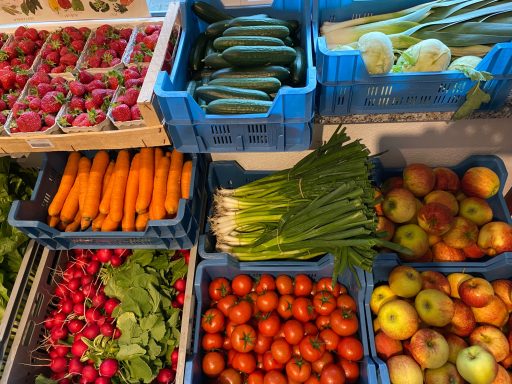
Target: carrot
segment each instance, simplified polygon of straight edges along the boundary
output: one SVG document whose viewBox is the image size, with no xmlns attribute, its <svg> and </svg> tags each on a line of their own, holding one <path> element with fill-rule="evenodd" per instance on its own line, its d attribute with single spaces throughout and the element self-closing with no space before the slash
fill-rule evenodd
<svg viewBox="0 0 512 384">
<path fill-rule="evenodd" d="M 81 220 L 81 213 L 82 212 L 78 211 L 73 221 L 66 226 L 65 231 L 66 232 L 75 232 L 80 228 Z"/>
<path fill-rule="evenodd" d="M 87 191 L 84 202 L 84 208 L 82 211 L 81 227 L 83 231 L 88 228 L 92 221 L 98 215 L 101 195 L 103 178 L 109 163 L 109 156 L 107 152 L 102 150 L 97 152 L 93 160 L 88 182 Z"/>
<path fill-rule="evenodd" d="M 48 223 L 51 228 L 55 228 L 60 223 L 60 219 L 59 216 L 50 216 L 49 219 Z"/>
<path fill-rule="evenodd" d="M 79 190 L 80 192 L 79 184 L 79 180 L 80 179 L 76 178 L 73 186 L 67 197 L 63 206 L 60 213 L 60 220 L 66 225 L 74 221 L 75 216 L 79 209 Z"/>
<path fill-rule="evenodd" d="M 179 200 L 181 192 L 181 179 L 183 164 L 183 154 L 174 149 L 171 156 L 171 162 L 167 182 L 167 186 L 165 203 L 165 207 L 168 214 L 172 215 L 176 214 L 178 208 Z"/>
<path fill-rule="evenodd" d="M 181 197 L 187 199 L 189 199 L 190 195 L 190 188 L 192 173 L 192 162 L 191 160 L 187 160 L 184 164 L 183 166 L 181 180 Z"/>
<path fill-rule="evenodd" d="M 82 213 L 84 208 L 85 196 L 87 191 L 89 175 L 90 172 L 91 162 L 87 157 L 82 157 L 79 162 L 78 176 L 79 182 L 79 189 L 80 187 L 79 196 L 79 208 Z"/>
<path fill-rule="evenodd" d="M 135 212 L 136 204 L 139 188 L 139 170 L 140 154 L 137 154 L 133 157 L 131 165 L 127 182 L 125 195 L 124 200 L 124 205 L 123 210 L 124 212 L 122 222 L 122 231 L 135 231 Z"/>
<path fill-rule="evenodd" d="M 126 191 L 127 180 L 129 175 L 130 163 L 130 156 L 128 150 L 121 150 L 118 154 L 115 167 L 113 178 L 115 180 L 112 192 L 109 217 L 111 215 L 111 220 L 118 223 L 122 221 L 123 215 L 124 200 Z"/>
<path fill-rule="evenodd" d="M 119 226 L 119 222 L 114 221 L 111 219 L 111 215 L 109 214 L 104 220 L 101 227 L 101 231 L 104 232 L 110 232 L 115 231 L 117 230 Z"/>
<path fill-rule="evenodd" d="M 92 230 L 95 231 L 100 231 L 102 227 L 102 225 L 104 221 L 107 216 L 107 214 L 99 213 L 96 217 L 92 222 Z"/>
<path fill-rule="evenodd" d="M 79 152 L 72 152 L 69 156 L 61 179 L 59 187 L 48 209 L 48 214 L 51 216 L 58 216 L 65 202 L 67 196 L 73 187 L 78 170 L 78 166 L 79 162 L 81 156 Z"/>
<path fill-rule="evenodd" d="M 158 166 L 159 161 L 164 157 L 164 152 L 162 148 L 158 147 L 156 147 L 155 150 L 155 173 Z"/>
<path fill-rule="evenodd" d="M 136 208 L 136 212 L 140 214 L 147 212 L 151 201 L 153 187 L 154 169 L 154 148 L 141 148 L 140 153 L 139 178 L 139 192 L 137 197 Z"/>
<path fill-rule="evenodd" d="M 150 210 L 150 220 L 160 220 L 166 217 L 165 201 L 166 197 L 167 181 L 171 160 L 167 157 L 164 156 L 159 162 L 158 167 L 155 172 L 154 186 L 150 208 L 154 209 Z"/>
<path fill-rule="evenodd" d="M 108 186 L 114 169 L 115 163 L 114 161 L 110 161 L 109 165 L 105 173 L 105 174 L 102 185 L 102 192 L 101 196 L 103 197 L 105 194 Z"/>
<path fill-rule="evenodd" d="M 147 225 L 149 219 L 149 215 L 147 212 L 138 215 L 136 220 L 135 225 L 137 231 L 144 231 Z"/>
<path fill-rule="evenodd" d="M 111 198 L 114 184 L 115 182 L 115 177 L 112 175 L 109 179 L 107 187 L 106 186 L 105 191 L 102 195 L 101 201 L 99 207 L 99 212 L 102 214 L 107 215 L 110 211 Z"/>
<path fill-rule="evenodd" d="M 171 158 L 172 154 L 172 151 L 167 151 L 165 154 L 165 156 Z"/>
</svg>

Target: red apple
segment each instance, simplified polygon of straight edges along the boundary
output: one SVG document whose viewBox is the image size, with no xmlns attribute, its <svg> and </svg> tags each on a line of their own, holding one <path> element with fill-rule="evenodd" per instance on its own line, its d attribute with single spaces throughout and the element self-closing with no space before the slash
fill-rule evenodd
<svg viewBox="0 0 512 384">
<path fill-rule="evenodd" d="M 499 191 L 500 185 L 500 181 L 498 175 L 490 169 L 486 167 L 474 167 L 467 170 L 463 176 L 461 182 L 461 190 L 468 196 L 472 196 L 487 199 L 495 195 Z"/>
<path fill-rule="evenodd" d="M 375 336 L 375 343 L 377 354 L 379 357 L 385 361 L 391 357 L 397 355 L 402 354 L 403 350 L 402 343 L 398 340 L 393 339 L 388 336 L 383 332 L 378 332 Z"/>
<path fill-rule="evenodd" d="M 501 361 L 501 365 L 506 369 L 510 369 L 508 368 L 512 367 L 512 352 L 510 352 L 505 359 Z M 510 346 L 511 339 L 510 341 L 510 336 L 508 339 Z"/>
<path fill-rule="evenodd" d="M 421 257 L 415 260 L 414 261 L 414 262 L 423 263 L 433 262 L 433 254 L 431 250 L 432 249 L 428 249 L 426 253 Z"/>
<path fill-rule="evenodd" d="M 435 190 L 431 192 L 426 196 L 425 196 L 424 200 L 426 204 L 431 203 L 438 203 L 444 205 L 449 209 L 453 216 L 456 216 L 459 210 L 459 203 L 455 197 L 452 193 L 440 190 Z"/>
<path fill-rule="evenodd" d="M 465 304 L 459 299 L 454 299 L 454 316 L 452 317 L 450 325 L 447 328 L 450 332 L 458 336 L 462 337 L 469 336 L 476 326 L 476 321 L 472 311 L 470 307 Z"/>
<path fill-rule="evenodd" d="M 422 280 L 422 290 L 429 289 L 437 289 L 449 295 L 450 295 L 450 285 L 447 278 L 441 273 L 436 271 L 432 271 L 423 271 L 420 273 Z"/>
<path fill-rule="evenodd" d="M 471 345 L 479 345 L 488 351 L 493 355 L 497 362 L 504 360 L 510 352 L 510 348 L 508 340 L 501 330 L 491 325 L 482 325 L 474 329 L 469 338 Z"/>
<path fill-rule="evenodd" d="M 512 251 L 512 225 L 502 222 L 491 222 L 484 225 L 480 230 L 478 237 L 478 245 L 484 250 L 487 255 L 492 256 L 505 252 Z"/>
<path fill-rule="evenodd" d="M 454 333 L 449 333 L 444 335 L 449 347 L 449 356 L 448 361 L 454 364 L 455 364 L 457 356 L 460 351 L 468 346 L 468 345 L 465 340 L 458 336 L 453 334 Z"/>
<path fill-rule="evenodd" d="M 460 249 L 467 247 L 476 242 L 478 235 L 478 227 L 474 223 L 467 219 L 459 216 L 455 218 L 453 224 L 449 231 L 443 235 L 443 241 L 448 245 L 455 248 Z"/>
<path fill-rule="evenodd" d="M 445 338 L 438 332 L 432 329 L 424 328 L 419 330 L 412 336 L 410 346 L 413 357 L 422 368 L 439 368 L 445 364 L 448 360 L 449 352 L 449 347 Z"/>
<path fill-rule="evenodd" d="M 416 202 L 414 197 L 411 192 L 403 188 L 396 188 L 387 193 L 382 204 L 384 215 L 389 219 L 395 223 L 403 223 L 413 218 L 416 212 Z"/>
<path fill-rule="evenodd" d="M 460 185 L 460 181 L 458 176 L 455 172 L 448 168 L 444 167 L 439 167 L 432 169 L 435 176 L 435 190 L 443 190 L 455 193 L 459 189 Z"/>
<path fill-rule="evenodd" d="M 468 197 L 460 202 L 460 210 L 459 212 L 460 216 L 464 217 L 474 222 L 479 227 L 491 221 L 493 217 L 493 212 L 491 207 L 486 200 L 476 197 Z"/>
<path fill-rule="evenodd" d="M 508 313 L 507 308 L 505 304 L 499 297 L 495 295 L 491 299 L 490 303 L 486 306 L 481 308 L 473 307 L 471 309 L 475 317 L 476 323 L 481 323 L 493 325 L 499 328 L 503 327 L 507 323 L 508 317 Z"/>
<path fill-rule="evenodd" d="M 498 364 L 498 371 L 496 376 L 494 380 L 491 384 L 510 384 L 512 383 L 512 379 L 507 371 L 502 365 Z"/>
<path fill-rule="evenodd" d="M 512 281 L 504 279 L 497 279 L 499 280 L 492 281 L 491 284 L 494 290 L 495 294 L 503 301 L 506 306 L 509 313 L 512 312 Z"/>
<path fill-rule="evenodd" d="M 410 164 L 404 168 L 403 175 L 404 187 L 412 192 L 416 197 L 422 197 L 426 195 L 433 190 L 435 183 L 435 176 L 432 169 L 428 166 L 424 164 Z"/>
<path fill-rule="evenodd" d="M 454 218 L 449 209 L 444 205 L 435 202 L 433 203 L 428 203 L 419 210 L 417 217 L 419 226 L 423 229 L 430 235 L 442 235 L 449 231 L 452 225 Z"/>
<path fill-rule="evenodd" d="M 476 259 L 478 259 L 484 257 L 485 255 L 484 251 L 476 244 L 478 243 L 474 243 L 469 246 L 462 249 L 463 252 L 467 258 Z"/>
<path fill-rule="evenodd" d="M 470 275 L 465 273 L 455 272 L 456 273 L 451 273 L 447 275 L 447 278 L 450 284 L 450 293 L 451 297 L 456 298 L 460 298 L 458 291 L 458 288 L 460 284 L 464 281 L 474 277 Z"/>
<path fill-rule="evenodd" d="M 403 188 L 403 178 L 398 176 L 393 176 L 395 177 L 391 177 L 384 181 L 384 182 L 381 186 L 381 191 L 384 195 L 388 193 L 393 189 L 398 188 Z"/>
<path fill-rule="evenodd" d="M 434 257 L 433 256 L 433 261 L 438 262 L 459 262 L 465 260 L 465 256 L 462 250 L 451 247 L 442 241 L 435 244 L 432 248 L 433 253 Z"/>
<path fill-rule="evenodd" d="M 383 216 L 378 216 L 378 221 L 376 231 L 378 233 L 385 233 L 385 236 L 382 237 L 383 240 L 390 241 L 393 237 L 395 230 L 395 224 L 390 220 Z"/>
<path fill-rule="evenodd" d="M 437 235 L 429 235 L 428 237 L 429 245 L 432 246 L 441 241 L 442 241 L 442 237 Z"/>
<path fill-rule="evenodd" d="M 480 308 L 484 307 L 489 304 L 491 300 L 494 295 L 494 291 L 492 285 L 486 280 L 482 278 L 474 277 L 465 281 L 460 284 L 458 290 L 461 300 L 467 305 L 471 307 Z"/>
</svg>

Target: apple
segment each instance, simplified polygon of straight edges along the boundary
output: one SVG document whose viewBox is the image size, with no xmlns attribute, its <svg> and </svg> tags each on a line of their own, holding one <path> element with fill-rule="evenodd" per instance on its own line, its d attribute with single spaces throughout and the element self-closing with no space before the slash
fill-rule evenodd
<svg viewBox="0 0 512 384">
<path fill-rule="evenodd" d="M 412 192 L 416 197 L 422 197 L 426 195 L 433 190 L 435 183 L 435 176 L 432 169 L 428 166 L 424 164 L 410 164 L 404 168 L 403 173 L 403 177 L 404 187 Z"/>
<path fill-rule="evenodd" d="M 432 247 L 433 257 L 433 261 L 440 262 L 457 262 L 464 261 L 466 257 L 465 256 L 462 250 L 448 246 L 445 242 L 442 241 L 437 243 Z"/>
<path fill-rule="evenodd" d="M 442 235 L 449 231 L 454 221 L 454 217 L 450 211 L 446 206 L 436 202 L 425 204 L 418 212 L 417 218 L 419 226 L 423 229 L 430 235 Z"/>
<path fill-rule="evenodd" d="M 443 241 L 448 245 L 455 248 L 461 249 L 468 246 L 477 241 L 478 235 L 478 227 L 471 221 L 463 217 L 457 216 L 454 220 L 453 224 L 449 231 L 443 235 Z"/>
<path fill-rule="evenodd" d="M 422 368 L 439 368 L 445 364 L 448 360 L 449 352 L 448 344 L 444 337 L 438 332 L 432 329 L 424 328 L 419 330 L 411 337 L 411 352 L 414 358 Z"/>
<path fill-rule="evenodd" d="M 427 195 L 424 199 L 425 204 L 434 203 L 438 203 L 443 205 L 447 207 L 450 211 L 453 216 L 456 216 L 459 211 L 459 203 L 455 197 L 452 193 L 440 190 L 434 190 Z"/>
<path fill-rule="evenodd" d="M 444 167 L 437 167 L 432 170 L 435 176 L 435 185 L 434 189 L 439 190 L 443 190 L 455 193 L 459 190 L 460 186 L 460 181 L 458 175 L 452 170 L 448 168 Z"/>
<path fill-rule="evenodd" d="M 419 323 L 418 315 L 414 307 L 406 301 L 398 299 L 395 299 L 384 304 L 380 309 L 378 314 L 378 318 L 382 331 L 388 336 L 396 340 L 405 340 L 409 338 L 417 331 Z"/>
<path fill-rule="evenodd" d="M 432 249 L 428 249 L 426 253 L 421 257 L 415 260 L 414 261 L 414 262 L 425 263 L 432 262 L 433 260 L 433 254 L 431 250 Z"/>
<path fill-rule="evenodd" d="M 470 220 L 480 227 L 487 223 L 492 221 L 493 215 L 492 209 L 486 200 L 476 197 L 468 197 L 460 202 L 460 206 L 459 215 L 466 218 Z"/>
<path fill-rule="evenodd" d="M 382 184 L 380 189 L 383 194 L 385 195 L 391 191 L 392 189 L 399 188 L 403 188 L 403 178 L 399 176 L 394 176 L 385 180 Z"/>
<path fill-rule="evenodd" d="M 484 225 L 480 230 L 477 243 L 484 251 L 487 255 L 492 256 L 505 252 L 512 251 L 512 225 L 504 222 L 491 222 Z"/>
<path fill-rule="evenodd" d="M 378 216 L 382 216 L 384 214 L 382 209 L 382 205 L 383 195 L 381 191 L 377 188 L 375 188 L 374 191 L 374 197 L 375 203 L 374 207 L 375 211 Z"/>
<path fill-rule="evenodd" d="M 461 191 L 457 191 L 455 194 L 455 196 L 457 200 L 459 203 L 459 205 L 461 201 L 468 197 L 469 196 L 467 196 Z"/>
<path fill-rule="evenodd" d="M 370 300 L 370 306 L 371 310 L 374 314 L 378 313 L 380 308 L 383 304 L 396 298 L 397 297 L 388 285 L 380 285 L 375 288 L 372 293 Z"/>
<path fill-rule="evenodd" d="M 412 219 L 416 212 L 416 200 L 413 194 L 405 188 L 395 188 L 386 194 L 382 203 L 382 208 L 385 216 L 395 223 L 404 223 Z"/>
<path fill-rule="evenodd" d="M 436 289 L 426 289 L 419 292 L 415 299 L 415 307 L 418 314 L 422 321 L 431 326 L 442 327 L 448 325 L 451 321 L 454 315 L 454 307 L 453 302 L 447 294 Z"/>
<path fill-rule="evenodd" d="M 464 281 L 469 279 L 473 277 L 469 274 L 457 272 L 456 273 L 452 273 L 447 275 L 447 278 L 450 284 L 450 295 L 455 298 L 460 298 L 459 294 L 458 293 L 458 288 L 460 284 Z"/>
<path fill-rule="evenodd" d="M 512 383 L 512 379 L 507 371 L 502 365 L 498 365 L 498 372 L 494 380 L 491 384 L 510 384 Z"/>
<path fill-rule="evenodd" d="M 486 280 L 482 278 L 474 277 L 465 281 L 460 284 L 458 289 L 459 295 L 462 301 L 466 304 L 471 307 L 481 308 L 489 304 L 493 296 L 494 298 L 494 290 L 491 284 Z"/>
<path fill-rule="evenodd" d="M 470 344 L 473 345 L 479 345 L 491 353 L 497 362 L 504 360 L 510 352 L 510 347 L 507 338 L 502 331 L 495 327 L 490 325 L 483 325 L 474 329 L 469 338 Z"/>
<path fill-rule="evenodd" d="M 447 278 L 441 272 L 434 271 L 428 270 L 430 271 L 423 271 L 420 273 L 422 280 L 422 289 L 437 289 L 449 295 L 450 295 L 450 285 Z"/>
<path fill-rule="evenodd" d="M 425 384 L 463 384 L 464 382 L 463 378 L 459 374 L 455 365 L 449 362 L 448 362 L 441 367 L 436 369 L 426 369 L 424 373 Z"/>
<path fill-rule="evenodd" d="M 423 206 L 424 205 L 420 200 L 416 198 L 415 200 L 416 204 L 416 208 L 415 213 L 411 219 L 404 223 L 402 224 L 418 224 L 418 219 L 417 214 L 418 216 L 419 211 Z"/>
<path fill-rule="evenodd" d="M 428 235 L 422 228 L 415 224 L 407 224 L 398 227 L 395 232 L 393 239 L 393 242 L 410 249 L 413 254 L 411 255 L 400 254 L 400 257 L 404 260 L 409 261 L 413 261 L 423 256 L 429 250 Z"/>
<path fill-rule="evenodd" d="M 403 350 L 402 343 L 398 340 L 393 339 L 388 336 L 383 332 L 378 332 L 375 336 L 375 341 L 376 351 L 378 356 L 385 361 L 391 357 L 397 355 L 402 354 Z"/>
<path fill-rule="evenodd" d="M 485 256 L 485 252 L 479 247 L 477 243 L 474 243 L 467 247 L 464 247 L 462 250 L 464 254 L 467 258 L 476 259 L 477 259 L 481 258 Z"/>
<path fill-rule="evenodd" d="M 470 307 L 463 302 L 459 299 L 454 299 L 454 315 L 448 328 L 449 331 L 458 336 L 464 337 L 469 336 L 476 326 L 476 321 L 473 313 Z"/>
<path fill-rule="evenodd" d="M 492 297 L 490 302 L 487 306 L 479 308 L 473 307 L 471 309 L 475 317 L 476 323 L 481 323 L 493 325 L 499 328 L 503 327 L 507 323 L 508 317 L 508 312 L 505 303 L 496 295 Z"/>
<path fill-rule="evenodd" d="M 510 352 L 505 359 L 500 362 L 500 364 L 506 369 L 510 369 L 508 368 L 512 367 L 512 352 Z M 510 344 L 510 337 L 509 339 L 509 346 Z"/>
<path fill-rule="evenodd" d="M 376 332 L 380 331 L 380 324 L 377 317 L 373 321 L 373 326 L 374 332 Z"/>
<path fill-rule="evenodd" d="M 420 367 L 412 357 L 405 355 L 392 356 L 386 363 L 389 373 L 390 380 L 391 384 L 423 384 L 423 375 L 422 371 Z"/>
<path fill-rule="evenodd" d="M 382 237 L 383 240 L 390 241 L 393 237 L 395 230 L 395 225 L 392 221 L 387 218 L 383 216 L 378 216 L 378 220 L 376 230 L 377 233 L 385 234 L 386 235 Z"/>
<path fill-rule="evenodd" d="M 463 349 L 458 355 L 456 363 L 457 369 L 462 377 L 471 384 L 487 384 L 492 383 L 497 374 L 498 369 L 498 365 L 491 353 L 490 353 L 480 346 L 476 345 Z"/>
<path fill-rule="evenodd" d="M 494 290 L 495 295 L 497 295 L 504 303 L 509 313 L 512 312 L 512 281 L 504 279 L 500 279 L 490 282 Z"/>
<path fill-rule="evenodd" d="M 454 364 L 456 363 L 456 360 L 458 355 L 460 351 L 467 347 L 468 347 L 468 345 L 465 340 L 460 337 L 453 334 L 453 333 L 449 333 L 444 335 L 449 347 L 449 354 L 448 361 Z"/>
<path fill-rule="evenodd" d="M 467 170 L 463 176 L 461 182 L 461 188 L 464 193 L 465 194 L 470 197 L 478 197 L 484 199 L 488 199 L 498 193 L 500 186 L 500 180 L 497 174 L 487 167 L 474 167 Z"/>
<path fill-rule="evenodd" d="M 442 241 L 442 237 L 437 235 L 430 235 L 429 233 L 428 238 L 429 246 L 431 246 L 431 247 L 441 241 Z"/>
<path fill-rule="evenodd" d="M 411 267 L 407 266 L 396 266 L 390 273 L 388 277 L 388 283 L 390 288 L 392 292 L 398 296 L 406 298 L 411 298 L 417 295 L 421 289 L 422 285 L 422 281 L 421 276 L 417 270 Z"/>
</svg>

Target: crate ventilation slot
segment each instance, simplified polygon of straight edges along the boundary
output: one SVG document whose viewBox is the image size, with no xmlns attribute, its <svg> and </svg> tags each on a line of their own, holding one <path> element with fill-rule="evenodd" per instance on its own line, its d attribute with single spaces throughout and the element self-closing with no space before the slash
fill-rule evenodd
<svg viewBox="0 0 512 384">
<path fill-rule="evenodd" d="M 211 133 L 213 137 L 213 140 L 214 144 L 218 145 L 227 144 L 232 144 L 231 132 L 230 129 L 229 125 L 224 124 L 222 125 L 212 125 L 211 128 Z"/>
<path fill-rule="evenodd" d="M 269 140 L 269 133 L 265 124 L 253 124 L 248 126 L 249 143 L 254 144 L 268 144 Z"/>
</svg>

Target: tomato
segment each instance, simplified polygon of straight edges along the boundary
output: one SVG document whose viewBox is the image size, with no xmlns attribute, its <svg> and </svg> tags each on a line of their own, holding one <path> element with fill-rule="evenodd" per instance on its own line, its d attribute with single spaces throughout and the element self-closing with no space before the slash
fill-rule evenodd
<svg viewBox="0 0 512 384">
<path fill-rule="evenodd" d="M 276 361 L 273 356 L 271 351 L 268 351 L 263 354 L 263 368 L 265 371 L 269 371 L 275 369 L 279 370 L 283 369 L 284 365 Z"/>
<path fill-rule="evenodd" d="M 343 336 L 348 336 L 352 335 L 356 333 L 358 329 L 358 321 L 357 317 L 353 312 L 349 310 L 338 309 L 330 314 L 331 320 L 331 327 L 338 335 Z"/>
<path fill-rule="evenodd" d="M 293 280 L 290 276 L 286 275 L 278 275 L 275 281 L 276 287 L 280 295 L 290 295 L 294 292 L 293 285 Z"/>
<path fill-rule="evenodd" d="M 257 301 L 258 295 L 256 292 L 252 291 L 252 292 L 245 296 L 245 300 L 249 302 L 252 306 L 253 310 L 252 309 L 253 313 L 254 314 L 258 312 Z"/>
<path fill-rule="evenodd" d="M 351 384 L 356 383 L 358 382 L 359 376 L 359 367 L 358 363 L 344 359 L 341 359 L 339 363 L 339 364 L 342 368 L 345 374 L 347 383 Z"/>
<path fill-rule="evenodd" d="M 231 294 L 231 287 L 229 281 L 225 278 L 220 277 L 215 279 L 210 283 L 209 288 L 209 295 L 212 300 L 217 301 L 230 294 Z"/>
<path fill-rule="evenodd" d="M 355 301 L 350 295 L 346 294 L 342 294 L 337 298 L 336 303 L 337 307 L 355 312 L 357 311 L 357 305 Z"/>
<path fill-rule="evenodd" d="M 348 294 L 348 291 L 346 287 L 342 284 L 340 284 L 340 295 L 343 294 Z"/>
<path fill-rule="evenodd" d="M 331 327 L 330 322 L 330 316 L 325 316 L 321 315 L 317 317 L 315 321 L 315 324 L 319 330 L 328 329 L 332 328 Z"/>
<path fill-rule="evenodd" d="M 315 294 L 313 298 L 313 305 L 316 312 L 320 315 L 326 316 L 333 312 L 336 307 L 336 300 L 332 294 L 328 292 L 323 291 Z"/>
<path fill-rule="evenodd" d="M 264 375 L 263 371 L 259 370 L 257 370 L 248 375 L 246 384 L 263 384 L 264 379 Z"/>
<path fill-rule="evenodd" d="M 346 380 L 344 372 L 341 367 L 333 363 L 332 363 L 325 366 L 320 376 L 320 384 L 345 384 Z"/>
<path fill-rule="evenodd" d="M 299 345 L 301 355 L 306 361 L 313 362 L 321 357 L 325 351 L 325 346 L 322 341 L 318 336 L 305 336 L 301 341 Z"/>
<path fill-rule="evenodd" d="M 201 325 L 203 329 L 208 333 L 217 333 L 223 331 L 225 323 L 225 318 L 221 311 L 215 308 L 211 308 L 206 311 L 203 315 L 201 321 Z"/>
<path fill-rule="evenodd" d="M 310 299 L 304 297 L 300 297 L 295 299 L 292 305 L 292 312 L 294 317 L 298 320 L 303 322 L 307 322 L 314 319 L 315 313 L 313 305 Z"/>
<path fill-rule="evenodd" d="M 275 340 L 279 338 L 284 338 L 284 325 L 285 324 L 281 323 L 280 328 L 277 334 L 275 335 L 274 335 L 273 339 Z"/>
<path fill-rule="evenodd" d="M 279 300 L 277 293 L 274 291 L 268 291 L 258 296 L 256 304 L 258 308 L 261 312 L 270 312 L 277 308 Z"/>
<path fill-rule="evenodd" d="M 258 327 L 258 331 L 265 336 L 273 337 L 279 332 L 280 328 L 280 321 L 279 317 L 276 313 L 273 312 L 266 314 L 259 320 Z"/>
<path fill-rule="evenodd" d="M 272 337 L 270 337 L 266 336 L 261 333 L 258 333 L 254 347 L 254 352 L 261 354 L 266 353 L 264 352 L 269 351 L 273 340 Z"/>
<path fill-rule="evenodd" d="M 245 323 L 249 321 L 252 315 L 252 305 L 247 301 L 241 301 L 236 304 L 229 309 L 228 316 L 230 320 L 236 324 L 241 324 Z"/>
<path fill-rule="evenodd" d="M 231 287 L 234 294 L 240 297 L 242 297 L 248 294 L 252 290 L 253 286 L 253 282 L 251 277 L 247 275 L 243 274 L 242 275 L 238 275 L 234 277 L 231 283 Z"/>
<path fill-rule="evenodd" d="M 310 363 L 301 358 L 292 358 L 286 365 L 286 372 L 288 379 L 290 379 L 301 383 L 306 381 L 310 377 L 312 368 Z"/>
<path fill-rule="evenodd" d="M 292 305 L 294 300 L 293 296 L 289 295 L 284 295 L 279 297 L 279 299 L 277 309 L 278 314 L 285 320 L 289 319 L 293 316 L 292 309 Z"/>
<path fill-rule="evenodd" d="M 255 290 L 257 294 L 261 294 L 267 291 L 274 291 L 276 288 L 275 281 L 273 276 L 266 274 L 262 274 L 256 283 Z"/>
<path fill-rule="evenodd" d="M 340 337 L 337 333 L 330 329 L 325 329 L 321 331 L 319 335 L 322 340 L 325 344 L 327 352 L 328 351 L 335 351 L 337 348 L 338 342 L 339 344 Z"/>
<path fill-rule="evenodd" d="M 302 324 L 298 320 L 292 319 L 285 322 L 283 326 L 284 336 L 286 341 L 291 345 L 297 345 L 302 339 L 304 335 L 304 328 Z"/>
<path fill-rule="evenodd" d="M 238 372 L 231 368 L 227 368 L 220 374 L 216 381 L 219 384 L 242 384 L 242 378 L 239 372 Z"/>
<path fill-rule="evenodd" d="M 306 322 L 308 323 L 304 323 L 304 335 L 317 335 L 318 333 L 318 329 L 315 324 L 314 324 L 311 322 Z"/>
<path fill-rule="evenodd" d="M 253 353 L 237 353 L 233 359 L 232 366 L 237 370 L 243 373 L 249 374 L 253 372 L 256 368 L 256 359 Z"/>
<path fill-rule="evenodd" d="M 210 377 L 215 377 L 219 375 L 223 371 L 225 367 L 225 362 L 224 358 L 222 354 L 218 352 L 207 352 L 203 358 L 202 365 L 203 372 Z"/>
<path fill-rule="evenodd" d="M 226 326 L 225 329 L 225 333 L 227 337 L 231 338 L 231 336 L 234 330 L 237 326 L 238 324 L 235 323 L 231 321 L 229 321 Z"/>
<path fill-rule="evenodd" d="M 233 361 L 235 357 L 238 353 L 233 349 L 232 349 L 228 351 L 227 356 L 227 365 L 230 366 L 231 366 Z"/>
<path fill-rule="evenodd" d="M 301 357 L 300 349 L 299 344 L 297 344 L 292 346 L 292 355 L 295 356 Z"/>
<path fill-rule="evenodd" d="M 326 351 L 318 360 L 315 360 L 312 364 L 312 368 L 315 373 L 320 374 L 325 366 L 333 362 L 334 362 L 334 357 L 331 353 Z"/>
<path fill-rule="evenodd" d="M 304 384 L 320 384 L 320 380 L 318 375 L 315 373 L 313 373 L 310 377 L 310 378 L 305 381 Z"/>
<path fill-rule="evenodd" d="M 292 356 L 292 349 L 289 345 L 284 338 L 280 338 L 273 341 L 271 348 L 271 352 L 273 357 L 278 363 L 285 364 L 289 361 Z"/>
<path fill-rule="evenodd" d="M 337 351 L 338 355 L 347 360 L 352 361 L 360 361 L 363 357 L 363 347 L 361 341 L 354 337 L 350 336 L 351 337 L 346 337 L 342 338 L 338 344 Z"/>
<path fill-rule="evenodd" d="M 333 287 L 332 282 L 332 278 L 328 277 L 324 277 L 317 281 L 316 285 L 315 286 L 315 290 L 317 293 L 323 291 L 331 293 L 334 297 L 338 297 L 340 293 L 340 285 L 337 281 Z"/>
<path fill-rule="evenodd" d="M 234 295 L 227 295 L 227 296 L 219 300 L 216 305 L 217 309 L 218 309 L 225 315 L 223 316 L 228 316 L 229 310 L 230 308 L 236 304 L 237 300 L 236 296 Z"/>
<path fill-rule="evenodd" d="M 272 370 L 268 372 L 267 372 L 264 377 L 264 384 L 286 384 L 288 383 L 286 378 L 280 371 L 276 370 Z"/>
<path fill-rule="evenodd" d="M 294 294 L 296 296 L 309 296 L 311 293 L 313 288 L 313 284 L 311 279 L 306 275 L 302 274 L 300 274 L 296 276 L 295 275 Z"/>
<path fill-rule="evenodd" d="M 224 339 L 224 337 L 219 333 L 205 333 L 203 337 L 202 338 L 202 348 L 207 351 L 213 350 L 216 349 L 221 349 L 223 345 Z"/>
<path fill-rule="evenodd" d="M 231 343 L 234 350 L 245 353 L 252 351 L 254 347 L 256 340 L 256 333 L 253 327 L 247 324 L 243 324 L 237 326 L 233 331 L 231 335 Z"/>
<path fill-rule="evenodd" d="M 226 336 L 223 340 L 222 348 L 228 351 L 232 349 L 232 346 L 230 337 Z"/>
</svg>

